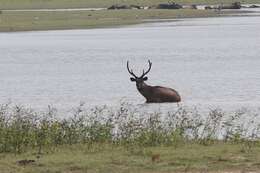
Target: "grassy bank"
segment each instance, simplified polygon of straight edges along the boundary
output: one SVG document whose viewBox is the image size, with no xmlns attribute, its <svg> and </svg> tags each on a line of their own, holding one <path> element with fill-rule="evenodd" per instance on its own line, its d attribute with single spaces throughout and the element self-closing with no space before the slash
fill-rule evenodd
<svg viewBox="0 0 260 173">
<path fill-rule="evenodd" d="M 227 114 L 220 109 L 213 109 L 202 114 L 196 108 L 178 107 L 173 107 L 171 111 L 165 113 L 161 112 L 146 112 L 130 104 L 123 103 L 116 108 L 103 107 L 85 108 L 83 104 L 69 112 L 60 116 L 55 108 L 49 107 L 45 112 L 38 112 L 26 107 L 4 104 L 0 106 L 0 172 L 8 173 L 15 172 L 23 173 L 44 172 L 48 173 L 67 172 L 75 173 L 92 172 L 161 172 L 178 172 L 225 171 L 229 170 L 236 171 L 247 170 L 260 171 L 260 126 L 257 120 L 258 113 L 243 108 Z M 68 118 L 58 118 L 62 116 Z"/>
<path fill-rule="evenodd" d="M 114 4 L 124 4 L 128 5 L 133 4 L 144 6 L 148 6 L 155 5 L 159 3 L 166 3 L 169 1 L 165 0 L 126 0 L 128 1 L 122 0 L 70 0 L 0 0 L 0 9 L 29 9 L 50 8 L 81 8 L 86 7 L 84 8 L 108 7 Z M 236 0 L 176 0 L 173 2 L 184 4 L 218 4 L 222 3 L 226 4 L 234 2 Z M 242 0 L 239 2 L 244 3 L 260 3 L 259 0 Z"/>
<path fill-rule="evenodd" d="M 62 11 L 54 12 L 31 12 L 9 11 L 5 11 L 0 14 L 0 31 L 7 31 L 5 32 L 14 31 L 46 30 L 63 29 L 81 29 L 94 28 L 111 27 L 120 26 L 128 24 L 135 24 L 142 23 L 146 19 L 173 19 L 180 18 L 199 17 L 203 17 L 218 16 L 219 13 L 212 11 L 204 10 L 200 10 L 183 9 L 179 10 L 110 10 L 92 11 L 88 11 L 60 12 Z"/>
<path fill-rule="evenodd" d="M 95 8 L 99 7 L 106 8 L 114 4 L 121 4 L 129 5 L 133 4 L 143 6 L 149 6 L 156 5 L 159 3 L 167 3 L 167 1 L 157 0 L 131 0 L 127 1 L 123 0 L 74 0 L 76 1 L 68 0 L 0 0 L 0 32 L 21 31 L 43 30 L 76 29 L 102 28 L 105 27 L 113 27 L 125 25 L 142 23 L 146 19 L 170 19 L 196 17 L 206 17 L 219 16 L 219 13 L 207 10 L 167 10 L 117 10 L 111 11 L 107 10 L 95 11 L 64 11 L 66 12 L 59 11 L 53 12 L 31 11 L 5 11 L 9 9 L 35 9 L 58 8 Z M 178 0 L 174 2 L 182 4 L 229 4 L 235 1 L 233 0 Z M 244 0 L 240 3 L 260 3 L 260 0 Z"/>
<path fill-rule="evenodd" d="M 175 147 L 170 146 L 166 147 L 159 146 L 155 147 L 136 147 L 131 149 L 123 147 L 101 144 L 97 144 L 92 146 L 84 145 L 61 146 L 55 150 L 46 152 L 40 155 L 38 155 L 33 152 L 29 152 L 18 155 L 10 154 L 0 154 L 0 173 L 33 173 L 37 172 L 42 173 L 98 173 L 106 172 L 115 173 L 137 173 L 135 172 L 144 173 L 194 172 L 210 172 L 215 173 L 228 172 L 232 173 L 251 172 L 260 172 L 260 145 L 258 144 L 253 145 L 249 150 L 242 144 L 215 143 L 209 146 L 205 146 L 197 144 L 186 144 L 181 146 Z M 33 160 L 36 162 L 28 163 L 22 163 L 21 160 Z"/>
</svg>

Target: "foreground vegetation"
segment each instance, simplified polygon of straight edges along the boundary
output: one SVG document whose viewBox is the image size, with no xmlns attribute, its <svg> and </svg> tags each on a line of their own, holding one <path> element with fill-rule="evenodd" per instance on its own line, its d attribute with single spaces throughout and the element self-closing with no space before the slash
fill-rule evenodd
<svg viewBox="0 0 260 173">
<path fill-rule="evenodd" d="M 118 108 L 98 107 L 91 109 L 86 109 L 83 104 L 63 116 L 68 118 L 59 118 L 57 110 L 51 107 L 45 112 L 37 112 L 25 107 L 6 104 L 0 105 L 0 169 L 3 173 L 14 172 L 78 172 L 164 172 L 225 171 L 229 170 L 236 171 L 260 171 L 260 149 L 258 112 L 251 111 L 244 108 L 228 114 L 219 109 L 214 109 L 202 114 L 196 108 L 176 107 L 168 112 L 147 112 L 123 102 Z"/>
<path fill-rule="evenodd" d="M 194 17 L 203 17 L 218 16 L 219 13 L 212 11 L 200 10 L 182 9 L 180 10 L 111 10 L 89 11 L 68 11 L 46 12 L 38 11 L 40 12 L 30 11 L 5 11 L 0 14 L 0 31 L 26 31 L 37 30 L 78 29 L 110 27 L 120 26 L 128 24 L 134 24 L 143 23 L 147 19 L 151 20 L 152 19 L 156 20 L 159 19 L 168 19 Z"/>
<path fill-rule="evenodd" d="M 260 168 L 260 145 L 258 144 L 253 145 L 249 150 L 241 144 L 216 143 L 208 146 L 197 144 L 187 144 L 176 147 L 172 146 L 140 147 L 136 146 L 131 148 L 102 144 L 99 143 L 91 146 L 87 145 L 78 145 L 62 146 L 54 150 L 46 152 L 39 156 L 33 152 L 29 152 L 18 155 L 10 154 L 0 154 L 0 173 L 33 173 L 37 172 L 42 173 L 57 173 L 61 172 L 68 173 L 95 173 L 99 172 L 122 173 L 128 172 L 129 173 L 145 173 L 158 172 L 158 173 L 171 172 L 227 172 L 226 171 L 239 173 L 244 172 L 259 172 Z M 31 163 L 21 163 L 21 161 L 26 159 L 36 161 Z"/>
<path fill-rule="evenodd" d="M 126 0 L 128 1 L 122 0 L 0 0 L 0 10 L 3 9 L 32 9 L 53 8 L 102 8 L 106 8 L 112 5 L 117 4 L 121 4 L 130 5 L 132 4 L 144 6 L 150 6 L 155 5 L 161 3 L 166 3 L 169 1 L 165 0 Z M 236 1 L 232 0 L 175 0 L 174 2 L 182 4 L 222 4 L 220 3 L 228 4 Z M 239 2 L 244 3 L 260 3 L 260 1 L 258 0 L 242 0 Z"/>
</svg>

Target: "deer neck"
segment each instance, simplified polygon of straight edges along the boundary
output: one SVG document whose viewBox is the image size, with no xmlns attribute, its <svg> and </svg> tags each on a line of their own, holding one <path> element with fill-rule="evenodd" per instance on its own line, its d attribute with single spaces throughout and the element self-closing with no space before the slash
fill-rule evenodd
<svg viewBox="0 0 260 173">
<path fill-rule="evenodd" d="M 146 98 L 148 98 L 150 95 L 152 88 L 152 87 L 148 85 L 144 82 L 143 83 L 143 84 L 141 88 L 137 88 L 140 93 L 141 94 Z"/>
</svg>

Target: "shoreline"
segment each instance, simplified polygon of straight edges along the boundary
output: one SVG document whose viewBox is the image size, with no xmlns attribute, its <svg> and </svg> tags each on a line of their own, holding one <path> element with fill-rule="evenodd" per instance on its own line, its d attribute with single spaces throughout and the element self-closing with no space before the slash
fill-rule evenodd
<svg viewBox="0 0 260 173">
<path fill-rule="evenodd" d="M 0 11 L 0 33 L 7 32 L 17 32 L 36 31 L 63 30 L 86 29 L 114 28 L 122 27 L 132 25 L 148 23 L 161 22 L 161 20 L 178 20 L 190 18 L 198 18 L 221 17 L 231 17 L 250 16 L 256 16 L 260 11 L 256 11 L 248 10 L 248 8 L 244 8 L 239 10 L 220 10 L 222 11 L 214 10 L 192 9 L 180 9 L 176 10 L 158 9 L 132 9 L 112 10 L 108 10 L 100 8 L 95 10 L 92 8 L 70 8 L 66 9 L 27 9 L 5 10 Z"/>
<path fill-rule="evenodd" d="M 0 160 L 0 170 L 6 172 L 32 173 L 37 172 L 62 173 L 107 172 L 135 172 L 146 173 L 151 171 L 160 173 L 169 172 L 214 172 L 237 171 L 242 170 L 246 171 L 259 172 L 260 168 L 260 159 L 259 122 L 254 114 L 249 111 L 240 111 L 227 114 L 219 109 L 215 109 L 203 114 L 198 114 L 197 109 L 190 110 L 183 108 L 179 108 L 168 113 L 165 118 L 159 113 L 139 112 L 130 105 L 126 104 L 116 110 L 112 110 L 102 107 L 86 110 L 82 104 L 71 113 L 72 117 L 60 119 L 56 116 L 57 112 L 55 108 L 50 107 L 44 112 L 35 112 L 27 108 L 5 104 L 1 106 L 0 117 Z M 247 120 L 243 118 L 248 117 L 254 117 Z M 253 129 L 246 128 L 250 125 Z"/>
<path fill-rule="evenodd" d="M 125 9 L 109 10 L 100 6 L 97 8 L 85 8 L 84 6 L 80 8 L 30 8 L 24 9 L 20 8 L 14 9 L 4 9 L 0 10 L 0 33 L 7 32 L 15 32 L 38 31 L 67 30 L 72 30 L 76 29 L 78 30 L 85 29 L 114 28 L 123 27 L 131 25 L 159 22 L 169 20 L 178 20 L 190 18 L 199 18 L 220 17 L 253 16 L 260 15 L 260 8 L 249 8 L 250 5 L 260 6 L 260 4 L 241 4 L 242 9 L 230 9 L 224 10 L 212 9 L 208 10 L 204 9 L 206 6 L 210 6 L 214 8 L 212 4 L 206 5 L 202 5 L 198 3 L 196 9 L 183 8 L 179 9 Z"/>
<path fill-rule="evenodd" d="M 7 9 L 40 9 L 47 8 L 52 9 L 59 8 L 107 8 L 113 5 L 131 5 L 135 4 L 141 6 L 152 6 L 161 3 L 166 3 L 169 1 L 165 0 L 148 0 L 150 1 L 144 0 L 117 0 L 116 2 L 113 0 L 87 0 L 89 1 L 83 0 L 73 0 L 75 1 L 67 0 L 34 0 L 36 1 L 28 0 L 0 0 L 0 10 Z M 175 0 L 174 2 L 178 4 L 187 5 L 197 4 L 198 5 L 215 5 L 220 3 L 220 2 L 224 4 L 230 4 L 236 2 L 236 0 L 213 1 L 211 1 L 213 0 Z M 244 0 L 240 3 L 247 4 L 252 4 L 259 3 L 259 0 Z"/>
</svg>

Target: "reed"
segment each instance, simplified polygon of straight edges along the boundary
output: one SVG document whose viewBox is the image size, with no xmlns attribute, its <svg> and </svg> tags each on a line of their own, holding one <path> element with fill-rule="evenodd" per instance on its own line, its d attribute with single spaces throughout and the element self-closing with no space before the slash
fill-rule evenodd
<svg viewBox="0 0 260 173">
<path fill-rule="evenodd" d="M 26 107 L 9 104 L 2 104 L 0 107 L 0 153 L 22 153 L 31 150 L 36 150 L 39 154 L 45 151 L 54 150 L 59 147 L 65 145 L 83 144 L 90 147 L 100 144 L 106 144 L 124 147 L 133 152 L 136 148 L 160 146 L 173 146 L 175 148 L 184 144 L 194 143 L 205 146 L 220 142 L 229 143 L 240 143 L 246 146 L 245 149 L 250 149 L 250 146 L 259 142 L 259 137 L 260 133 L 259 129 L 260 125 L 257 119 L 259 113 L 251 112 L 244 108 L 232 113 L 226 113 L 220 109 L 214 109 L 202 114 L 195 108 L 188 108 L 184 106 L 177 107 L 167 113 L 159 112 L 148 112 L 139 110 L 129 103 L 122 103 L 116 108 L 111 108 L 107 106 L 103 106 L 87 109 L 81 104 L 71 112 L 58 116 L 57 109 L 50 107 L 44 112 L 38 112 Z"/>
</svg>

